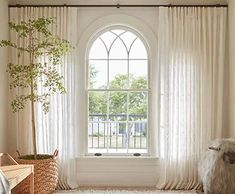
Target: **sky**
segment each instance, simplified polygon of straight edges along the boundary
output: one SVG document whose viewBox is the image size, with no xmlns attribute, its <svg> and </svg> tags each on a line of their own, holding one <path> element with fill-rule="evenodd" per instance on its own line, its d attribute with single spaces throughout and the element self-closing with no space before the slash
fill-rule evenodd
<svg viewBox="0 0 235 194">
<path fill-rule="evenodd" d="M 140 38 L 139 38 L 133 33 L 129 31 L 117 29 L 115 30 L 111 30 L 104 33 L 99 36 L 94 42 L 91 47 L 89 54 L 88 62 L 90 67 L 91 64 L 97 70 L 97 75 L 95 80 L 94 89 L 102 88 L 107 86 L 108 78 L 110 82 L 114 79 L 117 74 L 126 74 L 127 76 L 128 70 L 128 63 L 129 65 L 129 73 L 137 77 L 142 76 L 146 76 L 147 80 L 148 68 L 148 60 L 146 48 Z M 108 68 L 109 70 L 109 79 L 108 76 Z"/>
</svg>

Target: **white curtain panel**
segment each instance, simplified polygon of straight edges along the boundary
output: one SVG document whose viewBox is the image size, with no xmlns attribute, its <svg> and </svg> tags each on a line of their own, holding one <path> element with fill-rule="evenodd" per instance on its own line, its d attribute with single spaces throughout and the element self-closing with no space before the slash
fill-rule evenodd
<svg viewBox="0 0 235 194">
<path fill-rule="evenodd" d="M 222 136 L 223 89 L 224 79 L 225 56 L 226 50 L 227 8 L 213 8 L 187 7 L 163 8 L 159 8 L 159 31 L 158 35 L 159 43 L 158 47 L 159 49 L 158 58 L 160 71 L 160 87 L 161 97 L 160 114 L 160 164 L 162 169 L 159 181 L 157 187 L 161 189 L 192 189 L 198 187 L 197 165 L 203 150 L 206 148 L 209 141 Z"/>
<path fill-rule="evenodd" d="M 79 92 L 81 86 L 79 78 L 79 71 L 77 52 L 76 46 L 78 41 L 77 38 L 77 17 L 78 9 L 76 8 L 57 7 L 53 8 L 49 7 L 43 8 L 28 7 L 24 8 L 10 8 L 10 20 L 18 23 L 21 21 L 26 21 L 29 19 L 34 19 L 42 17 L 54 17 L 56 22 L 51 28 L 52 33 L 70 41 L 75 48 L 67 56 L 62 59 L 62 66 L 57 69 L 64 76 L 64 84 L 66 88 L 67 94 L 64 95 L 56 94 L 51 97 L 50 113 L 44 115 L 40 103 L 37 107 L 36 119 L 37 121 L 37 139 L 38 153 L 47 153 L 52 154 L 56 148 L 59 150 L 60 178 L 59 187 L 64 189 L 69 188 L 68 183 L 69 183 L 71 187 L 78 187 L 75 175 L 76 171 L 73 160 L 78 154 L 78 145 L 77 140 L 79 128 L 79 118 L 83 117 L 78 113 L 79 107 L 79 102 L 82 102 Z M 26 107 L 24 111 L 14 115 L 12 119 L 11 127 L 17 129 L 17 147 L 21 153 L 25 153 L 27 154 L 32 153 L 32 148 L 30 108 Z M 19 60 L 15 51 L 11 51 L 11 55 L 10 58 L 17 63 L 21 63 L 26 62 L 26 57 L 22 56 Z M 11 40 L 14 41 L 18 44 L 24 44 L 22 41 L 21 43 L 15 33 L 11 33 Z M 13 91 L 11 97 L 15 94 L 23 91 Z M 46 60 L 45 58 L 40 58 L 42 62 Z M 44 91 L 42 88 L 38 90 Z"/>
</svg>

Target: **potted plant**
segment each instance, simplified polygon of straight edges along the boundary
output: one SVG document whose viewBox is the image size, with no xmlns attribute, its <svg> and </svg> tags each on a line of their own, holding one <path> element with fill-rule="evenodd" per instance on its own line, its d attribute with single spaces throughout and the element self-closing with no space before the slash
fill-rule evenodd
<svg viewBox="0 0 235 194">
<path fill-rule="evenodd" d="M 9 24 L 10 29 L 14 31 L 20 40 L 24 41 L 25 45 L 21 46 L 11 41 L 5 40 L 0 40 L 0 47 L 11 47 L 17 50 L 18 56 L 19 58 L 23 56 L 27 59 L 25 64 L 19 64 L 9 63 L 7 67 L 7 72 L 9 73 L 10 81 L 10 89 L 22 89 L 25 93 L 17 94 L 11 103 L 11 105 L 13 112 L 17 112 L 25 108 L 26 104 L 30 102 L 31 112 L 32 139 L 33 151 L 33 155 L 20 156 L 17 160 L 19 163 L 28 164 L 34 164 L 35 174 L 35 193 L 44 193 L 42 194 L 50 193 L 55 189 L 58 179 L 58 172 L 57 161 L 55 157 L 58 153 L 57 150 L 53 155 L 37 154 L 37 145 L 35 117 L 35 113 L 36 103 L 40 103 L 45 113 L 49 112 L 50 96 L 57 92 L 62 94 L 66 92 L 62 82 L 63 78 L 57 70 L 57 66 L 61 64 L 61 58 L 68 53 L 71 48 L 71 44 L 66 40 L 52 34 L 49 29 L 50 25 L 55 25 L 54 18 L 42 18 L 34 19 L 26 21 L 23 21 L 18 24 L 11 22 Z M 26 182 L 19 187 L 20 193 L 27 193 L 27 184 Z M 43 94 L 38 90 L 39 82 L 43 89 Z M 47 58 L 46 62 L 41 62 L 40 58 Z"/>
</svg>

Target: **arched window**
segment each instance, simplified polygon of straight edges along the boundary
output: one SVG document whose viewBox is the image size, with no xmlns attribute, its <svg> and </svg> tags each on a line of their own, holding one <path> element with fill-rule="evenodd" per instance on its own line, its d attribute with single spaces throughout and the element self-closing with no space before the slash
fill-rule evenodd
<svg viewBox="0 0 235 194">
<path fill-rule="evenodd" d="M 148 153 L 148 94 L 149 90 L 148 83 L 149 78 L 148 67 L 149 60 L 147 51 L 144 40 L 138 33 L 131 29 L 119 26 L 115 26 L 102 32 L 92 40 L 89 48 L 87 61 L 88 77 L 87 83 L 88 99 L 88 153 L 117 154 L 130 154 L 137 153 L 144 154 Z"/>
</svg>

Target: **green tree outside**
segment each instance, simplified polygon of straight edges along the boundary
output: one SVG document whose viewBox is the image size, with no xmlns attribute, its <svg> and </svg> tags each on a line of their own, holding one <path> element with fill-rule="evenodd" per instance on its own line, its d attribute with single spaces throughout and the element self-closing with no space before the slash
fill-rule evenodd
<svg viewBox="0 0 235 194">
<path fill-rule="evenodd" d="M 143 91 L 138 91 L 138 89 L 147 89 L 147 79 L 143 76 L 139 76 L 137 77 L 129 73 L 129 81 L 128 79 L 128 75 L 118 74 L 109 84 L 109 88 L 114 89 L 124 89 L 128 88 L 128 80 L 129 82 L 129 89 L 137 89 L 137 92 L 132 92 L 120 91 L 95 91 L 89 92 L 89 109 L 90 119 L 94 119 L 93 115 L 100 115 L 98 117 L 100 121 L 111 121 L 115 123 L 115 120 L 118 124 L 118 133 L 125 135 L 123 136 L 117 136 L 114 134 L 108 137 L 104 136 L 103 132 L 97 133 L 99 132 L 92 133 L 92 136 L 89 137 L 94 140 L 90 140 L 97 146 L 100 141 L 99 147 L 105 146 L 101 143 L 106 139 L 104 138 L 109 138 L 110 144 L 112 148 L 118 147 L 119 148 L 125 148 L 127 141 L 127 137 L 129 143 L 128 148 L 146 148 L 147 144 L 147 132 L 145 128 L 137 138 L 136 133 L 130 130 L 134 124 L 134 123 L 130 121 L 142 121 L 147 119 L 147 98 L 148 100 L 147 92 Z M 90 71 L 89 84 L 91 88 L 93 88 L 97 78 L 96 76 L 98 72 L 92 65 Z M 128 127 L 126 122 L 122 123 L 119 121 L 127 121 L 127 108 L 129 115 L 129 120 Z M 109 118 L 107 118 L 107 107 L 109 103 Z M 129 107 L 127 107 L 127 95 L 129 95 Z M 142 126 L 143 122 L 139 122 L 138 126 Z M 101 86 L 102 89 L 106 87 Z M 118 143 L 116 142 L 118 137 Z M 113 130 L 116 131 L 116 129 Z"/>
<path fill-rule="evenodd" d="M 129 107 L 127 107 L 127 92 L 118 91 L 112 92 L 98 92 L 89 92 L 89 114 L 107 114 L 107 105 L 109 99 L 109 111 L 110 115 L 121 114 L 126 114 L 128 109 L 129 114 L 136 114 L 145 115 L 147 112 L 147 92 L 129 92 Z M 113 89 L 124 89 L 128 87 L 128 75 L 118 74 L 114 79 L 114 80 L 109 83 L 109 87 Z M 128 88 L 135 89 L 147 89 L 147 82 L 146 78 L 142 76 L 135 77 L 131 74 L 129 76 L 129 81 L 130 87 Z M 89 76 L 90 84 L 91 88 L 95 82 L 97 72 L 93 66 L 91 66 Z M 129 119 L 134 119 L 133 117 Z M 108 96 L 109 94 L 109 98 L 108 100 Z"/>
</svg>

